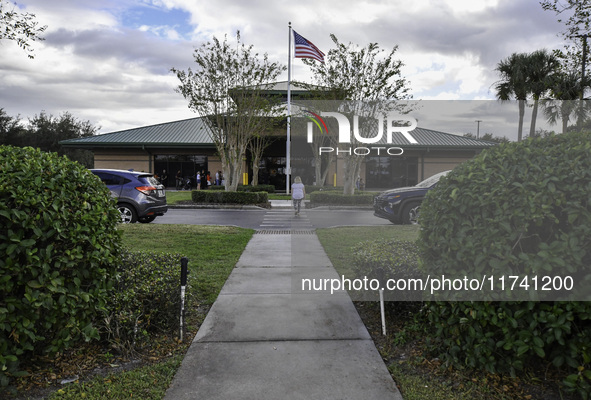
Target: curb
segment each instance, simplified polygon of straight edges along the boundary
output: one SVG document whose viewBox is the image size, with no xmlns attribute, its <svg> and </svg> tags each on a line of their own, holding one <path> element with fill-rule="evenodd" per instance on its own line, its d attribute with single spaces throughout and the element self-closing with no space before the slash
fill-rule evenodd
<svg viewBox="0 0 591 400">
<path fill-rule="evenodd" d="M 292 208 L 292 205 L 278 205 L 274 206 L 270 205 L 267 207 L 252 205 L 219 204 L 179 204 L 177 205 L 168 205 L 168 209 L 224 209 L 247 210 L 266 210 L 275 209 Z M 314 207 L 310 207 L 306 205 L 305 209 L 310 210 L 373 210 L 373 206 L 343 206 L 321 205 Z"/>
</svg>

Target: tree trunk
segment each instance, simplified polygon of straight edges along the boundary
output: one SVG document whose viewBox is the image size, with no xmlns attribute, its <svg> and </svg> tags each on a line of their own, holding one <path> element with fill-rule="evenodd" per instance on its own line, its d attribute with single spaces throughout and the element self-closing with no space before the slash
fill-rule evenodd
<svg viewBox="0 0 591 400">
<path fill-rule="evenodd" d="M 237 166 L 238 165 L 234 165 L 231 172 L 229 176 L 231 177 L 230 182 L 231 183 L 226 182 L 226 191 L 230 191 L 234 192 L 237 191 L 237 187 L 241 182 L 241 174 L 242 170 L 241 165 Z"/>
<path fill-rule="evenodd" d="M 314 184 L 317 186 L 324 186 L 324 182 L 322 178 L 322 166 L 320 158 L 316 158 L 315 163 L 315 177 Z"/>
<path fill-rule="evenodd" d="M 518 142 L 522 141 L 523 123 L 525 108 L 525 100 L 518 100 L 519 110 L 518 134 Z"/>
<path fill-rule="evenodd" d="M 360 156 L 352 155 L 344 158 L 345 163 L 344 172 L 344 182 L 343 195 L 353 195 L 356 187 L 356 179 L 359 174 L 361 163 L 364 157 Z"/>
<path fill-rule="evenodd" d="M 258 184 L 259 166 L 259 162 L 257 159 L 256 162 L 253 162 L 253 167 L 252 165 L 253 172 L 252 181 L 252 186 L 257 186 Z"/>
<path fill-rule="evenodd" d="M 531 120 L 529 137 L 534 137 L 535 135 L 536 119 L 537 119 L 539 100 L 538 99 L 534 99 L 534 103 L 532 111 L 532 115 Z"/>
<path fill-rule="evenodd" d="M 327 174 L 328 176 L 329 168 L 330 164 L 332 164 L 332 159 L 331 157 L 331 162 L 329 164 L 324 170 L 321 178 L 321 182 L 323 186 L 326 184 Z"/>
</svg>

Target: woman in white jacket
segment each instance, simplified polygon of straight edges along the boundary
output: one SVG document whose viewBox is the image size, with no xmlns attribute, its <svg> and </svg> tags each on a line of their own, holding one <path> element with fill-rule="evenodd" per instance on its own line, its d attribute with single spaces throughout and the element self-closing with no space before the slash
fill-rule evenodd
<svg viewBox="0 0 591 400">
<path fill-rule="evenodd" d="M 295 216 L 299 214 L 302 200 L 305 198 L 305 187 L 300 177 L 296 175 L 294 182 L 291 186 L 292 192 L 292 199 L 295 212 Z"/>
</svg>

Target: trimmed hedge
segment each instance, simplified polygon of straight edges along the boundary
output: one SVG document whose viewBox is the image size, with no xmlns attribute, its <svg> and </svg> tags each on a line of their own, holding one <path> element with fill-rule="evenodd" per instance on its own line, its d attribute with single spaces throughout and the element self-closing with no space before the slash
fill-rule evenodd
<svg viewBox="0 0 591 400">
<path fill-rule="evenodd" d="M 105 339 L 109 341 L 113 347 L 124 353 L 128 354 L 141 348 L 149 338 L 148 334 L 155 331 L 172 333 L 178 331 L 179 325 L 180 297 L 180 265 L 181 255 L 173 254 L 123 250 L 118 269 L 119 273 L 115 292 L 109 303 L 103 326 L 106 335 Z M 191 294 L 189 278 L 187 286 L 185 305 L 189 303 Z"/>
<path fill-rule="evenodd" d="M 310 204 L 312 207 L 320 205 L 362 205 L 366 206 L 373 205 L 373 199 L 376 193 L 368 192 L 358 192 L 353 195 L 345 195 L 341 192 L 333 191 L 317 191 L 309 194 Z"/>
<path fill-rule="evenodd" d="M 249 204 L 266 204 L 268 201 L 268 192 L 237 192 L 215 191 L 204 190 L 202 191 L 192 191 L 192 201 L 196 203 L 219 204 L 240 204 L 244 205 Z"/>
<path fill-rule="evenodd" d="M 306 185 L 305 188 L 307 194 L 310 194 L 319 191 L 326 191 L 341 192 L 342 194 L 343 188 L 344 187 L 340 186 L 324 186 Z"/>
<path fill-rule="evenodd" d="M 358 279 L 379 279 L 382 277 L 386 280 L 391 279 L 412 279 L 420 277 L 419 264 L 420 253 L 415 242 L 403 241 L 392 239 L 381 239 L 383 240 L 367 241 L 361 242 L 353 247 L 353 253 L 352 262 L 354 266 L 354 272 Z M 404 301 L 413 299 L 410 294 L 394 291 L 385 292 L 386 300 L 391 300 Z M 368 293 L 370 299 L 376 300 L 377 293 Z M 398 307 L 398 303 L 390 303 L 390 307 Z M 420 293 L 416 293 L 416 297 L 420 300 Z M 384 274 L 380 277 L 380 270 Z"/>
<path fill-rule="evenodd" d="M 240 185 L 237 187 L 237 191 L 242 192 L 242 191 L 249 192 L 260 192 L 275 193 L 275 186 L 273 185 L 265 185 L 262 184 L 254 186 L 248 185 Z"/>
<path fill-rule="evenodd" d="M 529 275 L 572 275 L 583 296 L 590 288 L 591 242 L 591 133 L 569 133 L 540 139 L 531 139 L 518 143 L 507 143 L 482 152 L 479 156 L 458 166 L 429 193 L 422 205 L 420 243 L 425 270 L 449 276 L 492 276 Z M 452 364 L 511 374 L 541 359 L 570 372 L 563 384 L 587 399 L 591 393 L 591 304 L 582 302 L 484 302 L 433 302 L 428 305 L 426 315 L 435 330 L 431 340 L 443 360 Z"/>
<path fill-rule="evenodd" d="M 275 185 L 260 185 L 253 186 L 251 185 L 241 185 L 237 186 L 237 192 L 260 192 L 275 193 Z M 207 190 L 225 191 L 225 186 L 212 185 L 207 188 Z"/>
<path fill-rule="evenodd" d="M 93 323 L 107 304 L 114 281 L 121 238 L 116 228 L 120 217 L 109 190 L 97 177 L 84 167 L 54 153 L 45 153 L 37 149 L 0 146 L 0 386 L 8 385 L 10 376 L 17 375 L 19 359 L 32 354 L 54 354 L 81 340 L 98 339 L 98 330 Z"/>
<path fill-rule="evenodd" d="M 518 143 L 508 143 L 488 149 L 473 159 L 461 164 L 439 182 L 436 188 L 429 192 L 421 208 L 421 242 L 425 264 L 433 271 L 479 276 L 484 274 L 509 275 L 531 274 L 550 275 L 566 274 L 574 276 L 577 282 L 588 282 L 585 291 L 591 286 L 591 248 L 589 240 L 591 233 L 591 134 L 569 133 L 541 139 L 531 139 Z"/>
<path fill-rule="evenodd" d="M 390 239 L 381 239 L 381 240 L 361 242 L 353 247 L 353 257 L 352 261 L 355 266 L 355 271 L 358 276 L 362 276 L 375 277 L 375 271 L 381 268 L 384 271 L 386 279 L 398 277 L 416 276 L 418 272 L 419 258 L 419 251 L 417 245 L 413 242 Z"/>
</svg>

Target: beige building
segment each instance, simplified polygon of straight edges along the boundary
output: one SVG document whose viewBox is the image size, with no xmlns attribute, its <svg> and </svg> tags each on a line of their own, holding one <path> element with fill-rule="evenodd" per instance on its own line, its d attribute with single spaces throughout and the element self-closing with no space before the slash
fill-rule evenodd
<svg viewBox="0 0 591 400">
<path fill-rule="evenodd" d="M 207 127 L 200 117 L 142 127 L 99 135 L 63 141 L 62 146 L 93 150 L 95 168 L 131 169 L 167 175 L 169 180 L 165 184 L 170 187 L 175 185 L 174 179 L 178 172 L 185 178 L 193 179 L 198 171 L 209 171 L 213 175 L 222 167 L 214 145 L 210 138 Z M 470 159 L 493 143 L 422 128 L 417 128 L 411 132 L 417 143 L 411 145 L 403 137 L 388 146 L 403 148 L 403 154 L 389 155 L 383 150 L 377 154 L 373 152 L 364 156 L 360 177 L 367 189 L 385 189 L 413 185 L 438 172 L 451 169 L 463 161 Z M 259 182 L 275 185 L 278 191 L 285 190 L 286 170 L 286 135 L 276 140 L 267 148 L 259 166 Z M 292 153 L 292 176 L 299 175 L 309 185 L 314 184 L 314 168 L 311 153 L 305 157 Z M 325 186 L 343 186 L 343 153 L 330 167 Z M 248 174 L 246 178 L 248 182 L 252 176 L 249 153 L 242 169 Z"/>
<path fill-rule="evenodd" d="M 63 146 L 94 151 L 94 168 L 131 169 L 169 176 L 165 184 L 170 187 L 175 186 L 175 177 L 179 174 L 185 179 L 194 179 L 198 171 L 209 171 L 213 177 L 216 171 L 222 170 L 222 166 L 209 132 L 208 126 L 201 117 L 136 128 L 59 142 Z M 397 133 L 392 134 L 392 143 L 367 145 L 373 149 L 369 152 L 364 148 L 355 148 L 363 157 L 359 178 L 367 189 L 386 189 L 405 186 L 411 186 L 436 173 L 451 169 L 495 143 L 417 127 L 409 132 L 417 143 L 411 144 L 405 136 Z M 306 112 L 291 117 L 290 158 L 291 177 L 300 176 L 306 185 L 316 184 L 313 150 L 306 137 L 305 126 L 312 124 Z M 258 183 L 274 185 L 278 191 L 286 190 L 287 148 L 287 131 L 285 123 L 283 128 L 272 132 L 273 141 L 265 150 L 258 167 Z M 329 167 L 325 186 L 342 186 L 346 153 L 342 152 Z M 287 82 L 278 82 L 265 89 L 266 94 L 282 102 L 287 102 Z M 291 89 L 292 104 L 297 104 L 304 111 L 310 93 L 305 89 L 292 84 Z M 253 171 L 250 154 L 246 154 L 243 166 L 244 183 L 251 182 Z M 386 148 L 402 149 L 389 155 Z M 382 148 L 376 151 L 375 146 Z"/>
</svg>

